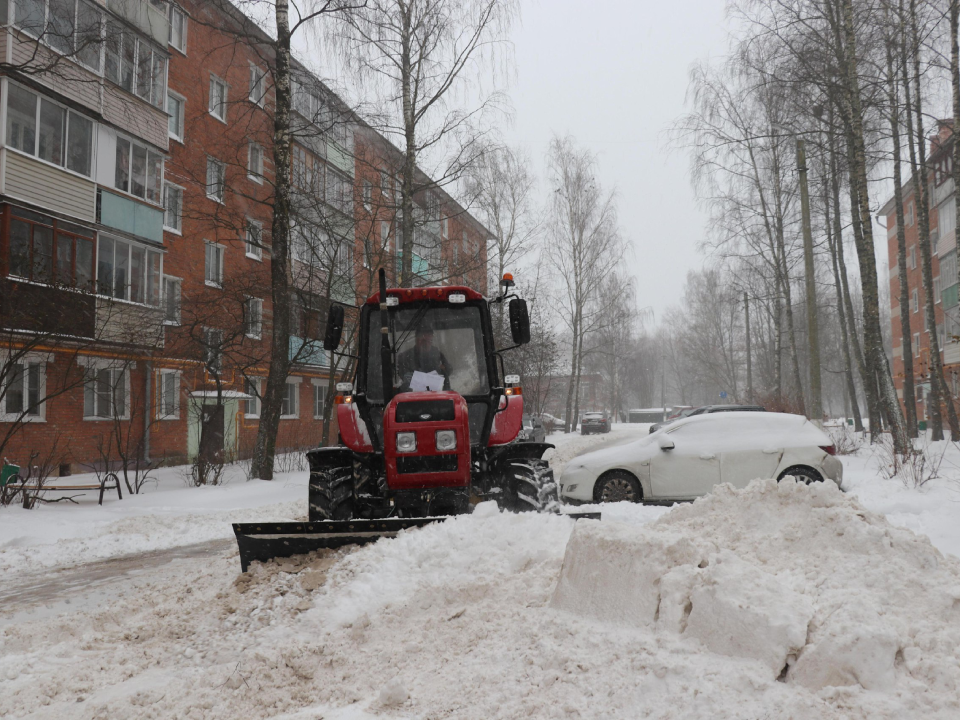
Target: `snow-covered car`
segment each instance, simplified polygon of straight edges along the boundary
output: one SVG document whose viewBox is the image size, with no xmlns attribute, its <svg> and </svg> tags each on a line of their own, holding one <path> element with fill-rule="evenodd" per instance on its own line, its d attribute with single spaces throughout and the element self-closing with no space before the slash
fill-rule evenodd
<svg viewBox="0 0 960 720">
<path fill-rule="evenodd" d="M 684 410 L 676 416 L 669 418 L 663 422 L 652 425 L 649 429 L 649 433 L 651 434 L 673 423 L 677 420 L 682 418 L 705 414 L 724 412 L 741 412 L 745 411 L 760 412 L 766 412 L 765 407 L 758 405 L 707 405 Z"/>
<path fill-rule="evenodd" d="M 583 415 L 581 422 L 581 434 L 585 435 L 596 432 L 603 433 L 609 432 L 611 428 L 611 422 L 604 412 L 588 412 Z"/>
<path fill-rule="evenodd" d="M 588 453 L 574 458 L 564 468 L 561 479 L 561 500 L 574 503 L 624 501 L 659 501 L 688 500 L 709 493 L 716 484 L 730 483 L 736 487 L 744 487 L 753 479 L 793 476 L 808 483 L 828 479 L 841 486 L 843 470 L 830 437 L 803 416 L 768 412 L 725 412 L 697 415 L 679 420 L 657 432 L 631 443 Z"/>
</svg>

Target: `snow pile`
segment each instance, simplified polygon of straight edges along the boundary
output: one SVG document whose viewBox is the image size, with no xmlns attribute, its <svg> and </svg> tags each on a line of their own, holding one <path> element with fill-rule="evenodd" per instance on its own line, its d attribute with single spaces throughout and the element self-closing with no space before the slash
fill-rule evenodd
<svg viewBox="0 0 960 720">
<path fill-rule="evenodd" d="M 810 485 L 758 480 L 739 492 L 726 484 L 692 505 L 681 506 L 644 528 L 611 522 L 580 521 L 568 544 L 561 574 L 551 601 L 553 608 L 609 623 L 651 629 L 660 634 L 694 639 L 713 653 L 760 661 L 773 677 L 817 691 L 828 687 L 858 685 L 865 689 L 891 693 L 910 685 L 960 693 L 960 562 L 943 556 L 925 538 L 892 526 L 882 517 L 868 512 L 829 483 Z"/>
</svg>

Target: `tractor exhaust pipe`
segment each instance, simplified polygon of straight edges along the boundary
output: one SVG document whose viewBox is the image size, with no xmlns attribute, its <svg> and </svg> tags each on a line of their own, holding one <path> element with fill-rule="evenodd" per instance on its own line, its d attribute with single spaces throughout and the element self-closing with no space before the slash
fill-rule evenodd
<svg viewBox="0 0 960 720">
<path fill-rule="evenodd" d="M 385 270 L 381 267 L 379 271 L 379 298 L 381 330 L 381 348 L 380 352 L 382 384 L 384 401 L 384 406 L 393 398 L 393 380 L 394 374 L 392 364 L 392 352 L 389 335 L 389 315 L 387 303 L 387 291 Z"/>
</svg>

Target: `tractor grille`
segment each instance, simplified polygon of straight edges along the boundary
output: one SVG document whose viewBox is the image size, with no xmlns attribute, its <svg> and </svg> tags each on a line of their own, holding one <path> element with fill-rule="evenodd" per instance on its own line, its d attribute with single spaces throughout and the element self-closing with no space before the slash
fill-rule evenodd
<svg viewBox="0 0 960 720">
<path fill-rule="evenodd" d="M 396 422 L 401 423 L 447 421 L 455 420 L 455 412 L 453 400 L 426 400 L 424 401 L 410 401 L 398 403 L 396 407 Z"/>
<path fill-rule="evenodd" d="M 455 453 L 446 455 L 424 456 L 401 456 L 397 458 L 397 470 L 401 474 L 440 472 L 453 472 L 458 470 L 458 457 Z"/>
</svg>

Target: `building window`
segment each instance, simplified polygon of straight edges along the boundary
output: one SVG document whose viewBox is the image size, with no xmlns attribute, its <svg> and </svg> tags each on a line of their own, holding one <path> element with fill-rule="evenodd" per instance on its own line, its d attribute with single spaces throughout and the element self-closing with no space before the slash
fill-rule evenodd
<svg viewBox="0 0 960 720">
<path fill-rule="evenodd" d="M 372 208 L 372 184 L 368 181 L 364 180 L 363 183 L 363 202 L 364 208 L 369 212 Z"/>
<path fill-rule="evenodd" d="M 282 399 L 281 414 L 282 418 L 299 418 L 299 383 L 297 382 L 288 380 L 285 386 L 285 392 Z"/>
<path fill-rule="evenodd" d="M 313 389 L 313 399 L 314 411 L 313 413 L 314 419 L 323 419 L 325 415 L 326 400 L 327 388 L 325 384 L 314 384 Z"/>
<path fill-rule="evenodd" d="M 914 222 L 914 204 L 912 201 L 906 206 L 905 217 L 905 227 L 913 226 Z"/>
<path fill-rule="evenodd" d="M 941 283 L 940 276 L 936 276 L 933 281 L 934 291 L 935 303 L 941 303 Z"/>
<path fill-rule="evenodd" d="M 326 174 L 326 200 L 328 204 L 345 213 L 350 214 L 352 201 L 352 185 L 348 177 L 329 168 Z"/>
<path fill-rule="evenodd" d="M 119 135 L 116 142 L 115 171 L 115 188 L 158 205 L 162 204 L 163 158 L 160 154 Z"/>
<path fill-rule="evenodd" d="M 38 420 L 44 418 L 45 376 L 45 368 L 43 363 L 23 357 L 6 365 L 5 372 L 5 386 L 2 393 L 2 412 L 0 412 L 0 422 L 12 422 Z"/>
<path fill-rule="evenodd" d="M 262 224 L 247 217 L 245 231 L 245 240 L 246 256 L 258 260 L 262 259 Z"/>
<path fill-rule="evenodd" d="M 183 143 L 184 136 L 185 98 L 169 90 L 167 96 L 167 112 L 169 116 L 168 125 L 168 131 L 169 137 Z"/>
<path fill-rule="evenodd" d="M 248 97 L 250 101 L 262 107 L 265 101 L 266 91 L 265 72 L 256 65 L 251 63 L 250 67 L 249 88 L 249 93 Z"/>
<path fill-rule="evenodd" d="M 208 156 L 207 162 L 206 185 L 206 191 L 207 197 L 221 203 L 224 201 L 225 176 L 225 164 L 217 160 Z"/>
<path fill-rule="evenodd" d="M 293 146 L 292 178 L 293 184 L 300 189 L 316 192 L 322 195 L 323 191 L 323 166 L 313 154 L 298 145 Z"/>
<path fill-rule="evenodd" d="M 164 183 L 164 229 L 180 234 L 182 230 L 183 189 L 178 186 L 168 183 Z"/>
<path fill-rule="evenodd" d="M 918 289 L 912 289 L 911 300 L 911 308 L 913 313 L 917 313 L 919 309 L 919 300 Z"/>
<path fill-rule="evenodd" d="M 181 8 L 170 2 L 168 10 L 168 21 L 169 25 L 168 44 L 182 53 L 186 53 L 187 29 L 187 16 Z"/>
<path fill-rule="evenodd" d="M 292 103 L 293 109 L 300 113 L 312 123 L 316 123 L 320 110 L 322 104 L 318 93 L 313 89 L 308 87 L 301 81 L 294 79 L 292 83 L 293 100 Z"/>
<path fill-rule="evenodd" d="M 914 333 L 914 348 L 913 352 L 915 357 L 919 356 L 920 352 L 920 333 Z"/>
<path fill-rule="evenodd" d="M 222 368 L 222 361 L 224 338 L 223 329 L 204 328 L 203 332 L 202 347 L 204 365 L 208 371 L 215 374 L 219 374 Z"/>
<path fill-rule="evenodd" d="M 163 282 L 163 294 L 164 324 L 179 325 L 181 320 L 181 279 L 164 275 Z"/>
<path fill-rule="evenodd" d="M 84 384 L 84 419 L 128 419 L 127 389 L 128 379 L 126 370 L 122 368 L 89 368 Z"/>
<path fill-rule="evenodd" d="M 98 243 L 97 266 L 97 289 L 99 294 L 122 300 L 154 306 L 160 306 L 160 280 L 162 272 L 162 254 L 140 245 L 101 234 Z"/>
<path fill-rule="evenodd" d="M 88 177 L 92 171 L 94 125 L 93 121 L 17 85 L 9 82 L 7 92 L 6 144 L 10 147 L 34 157 Z"/>
<path fill-rule="evenodd" d="M 86 292 L 93 291 L 95 231 L 77 225 L 11 206 L 9 245 L 9 275 L 43 283 L 75 288 Z"/>
<path fill-rule="evenodd" d="M 247 298 L 244 303 L 244 334 L 248 337 L 256 339 L 260 339 L 262 334 L 262 322 L 263 300 L 258 298 Z"/>
<path fill-rule="evenodd" d="M 156 398 L 157 418 L 163 420 L 179 419 L 180 374 L 178 370 L 164 370 L 157 372 L 157 387 Z"/>
<path fill-rule="evenodd" d="M 248 378 L 245 382 L 245 393 L 252 397 L 249 399 L 245 400 L 245 404 L 244 413 L 247 419 L 258 419 L 260 415 L 261 399 L 260 385 L 261 383 L 260 379 L 254 378 Z"/>
<path fill-rule="evenodd" d="M 211 286 L 222 287 L 223 280 L 224 260 L 224 255 L 225 247 L 208 241 L 205 246 L 205 283 Z"/>
<path fill-rule="evenodd" d="M 106 27 L 104 76 L 125 90 L 132 93 L 158 107 L 163 107 L 165 102 L 166 59 L 164 54 L 113 20 L 107 20 Z"/>
<path fill-rule="evenodd" d="M 43 42 L 62 54 L 71 56 L 98 74 L 101 72 L 101 57 L 103 13 L 93 5 L 84 1 L 68 0 L 22 0 L 13 4 L 15 14 L 14 23 L 28 33 L 42 38 Z M 4 11 L 8 4 L 3 3 Z"/>
<path fill-rule="evenodd" d="M 248 178 L 257 183 L 262 184 L 263 180 L 263 147 L 256 143 L 250 142 L 248 146 Z"/>
<path fill-rule="evenodd" d="M 209 92 L 209 104 L 208 108 L 211 115 L 224 122 L 226 122 L 228 87 L 225 81 L 211 74 Z"/>
</svg>

